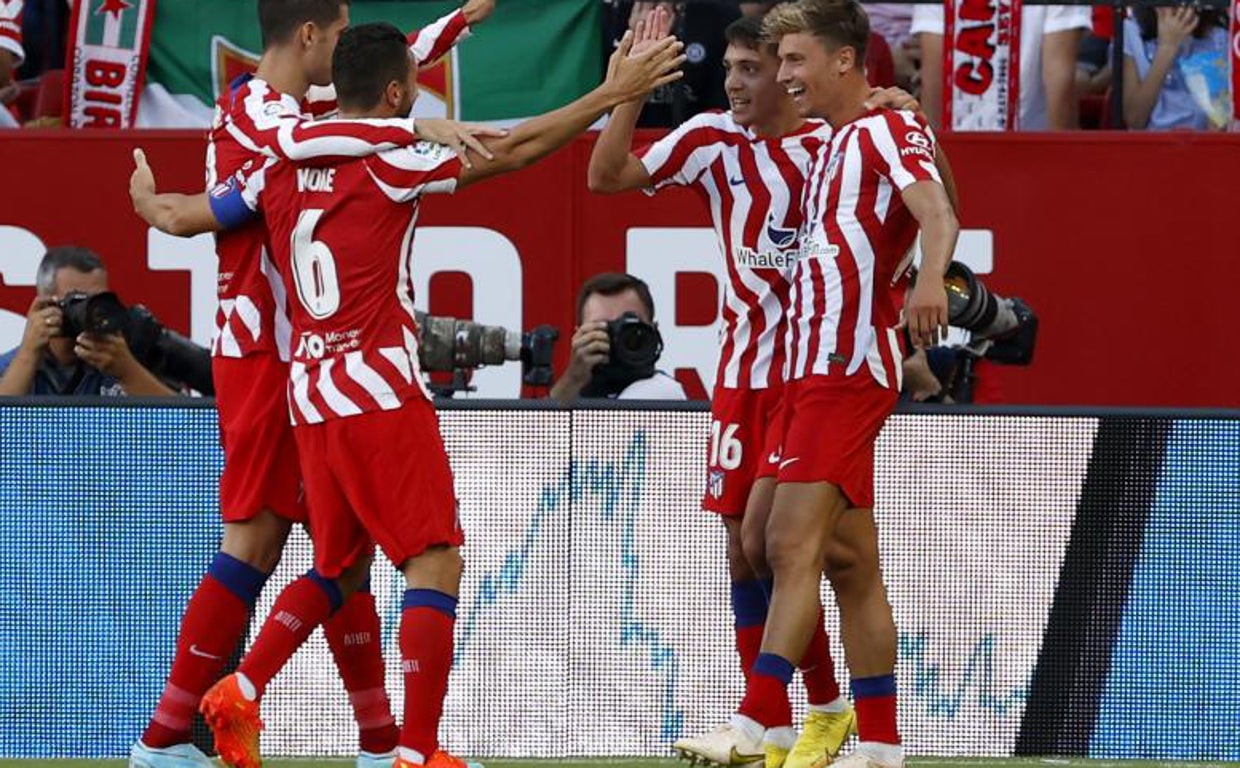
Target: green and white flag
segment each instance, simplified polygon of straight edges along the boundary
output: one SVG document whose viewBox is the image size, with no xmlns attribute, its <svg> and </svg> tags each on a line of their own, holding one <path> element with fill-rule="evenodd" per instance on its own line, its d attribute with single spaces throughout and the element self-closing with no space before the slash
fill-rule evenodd
<svg viewBox="0 0 1240 768">
<path fill-rule="evenodd" d="M 601 3 L 597 0 L 499 0 L 495 13 L 450 55 L 420 73 L 421 90 L 414 114 L 477 121 L 513 121 L 552 110 L 584 94 L 600 82 L 602 75 Z M 150 52 L 150 61 L 137 124 L 140 128 L 205 127 L 210 123 L 214 102 L 236 76 L 253 70 L 262 51 L 256 0 L 159 0 Z M 425 26 L 460 6 L 460 0 L 353 0 L 350 6 L 351 24 L 388 20 L 406 32 Z"/>
</svg>

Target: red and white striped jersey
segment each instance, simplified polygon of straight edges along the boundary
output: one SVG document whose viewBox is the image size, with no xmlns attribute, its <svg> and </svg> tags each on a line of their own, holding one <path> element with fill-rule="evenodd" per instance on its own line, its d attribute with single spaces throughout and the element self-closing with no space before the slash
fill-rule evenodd
<svg viewBox="0 0 1240 768">
<path fill-rule="evenodd" d="M 252 172 L 271 158 L 299 160 L 361 156 L 413 143 L 416 139 L 411 119 L 360 121 L 328 120 L 313 122 L 306 119 L 297 100 L 273 90 L 265 81 L 255 78 L 245 82 L 219 101 L 209 139 L 207 159 L 207 189 L 223 194 L 230 183 Z M 218 277 L 217 332 L 212 353 L 226 357 L 243 357 L 251 353 L 276 351 L 287 361 L 289 330 L 279 276 L 271 262 L 266 247 L 266 229 L 259 219 L 217 235 Z"/>
<path fill-rule="evenodd" d="M 207 161 L 207 186 L 215 195 L 228 195 L 230 184 L 245 185 L 249 175 L 262 168 L 268 159 L 302 160 L 366 156 L 387 149 L 409 146 L 416 141 L 412 119 L 370 120 L 309 120 L 337 112 L 334 88 L 315 88 L 302 103 L 271 88 L 264 80 L 254 78 L 243 81 L 219 100 L 209 138 Z M 285 360 L 289 360 L 289 324 L 283 287 L 266 248 L 266 228 L 261 221 L 253 221 L 217 235 L 217 255 L 219 260 L 217 330 L 212 353 L 227 357 L 242 357 L 255 352 L 276 352 Z M 436 61 L 470 33 L 463 13 L 457 9 L 430 25 L 409 35 L 410 48 L 421 63 Z"/>
<path fill-rule="evenodd" d="M 670 185 L 693 186 L 707 200 L 728 276 L 723 292 L 720 360 L 714 385 L 729 388 L 760 389 L 779 384 L 783 377 L 785 328 L 790 276 L 796 253 L 801 220 L 802 189 L 813 157 L 830 137 L 830 127 L 821 121 L 809 121 L 788 136 L 766 139 L 737 124 L 730 113 L 703 113 L 691 119 L 659 141 L 638 153 L 657 190 Z"/>
<path fill-rule="evenodd" d="M 316 168 L 280 162 L 251 177 L 245 191 L 263 212 L 270 233 L 274 257 L 288 295 L 294 343 L 289 386 L 290 411 L 294 425 L 301 425 L 398 407 L 411 397 L 428 397 L 419 367 L 412 275 L 412 248 L 421 194 L 454 192 L 462 166 L 455 153 L 439 144 L 423 143 L 331 167 Z"/>
<path fill-rule="evenodd" d="M 942 183 L 935 165 L 936 139 L 927 124 L 908 111 L 873 110 L 862 117 L 837 129 L 832 141 L 818 152 L 805 190 L 802 252 L 794 272 L 787 348 L 791 379 L 815 375 L 853 375 L 864 367 L 882 387 L 899 389 L 902 381 L 902 345 L 897 330 L 919 225 L 898 194 L 919 180 Z"/>
<path fill-rule="evenodd" d="M 22 16 L 24 4 L 24 0 L 0 0 L 0 50 L 9 51 L 16 59 L 16 64 L 21 64 L 25 58 L 22 29 Z"/>
</svg>

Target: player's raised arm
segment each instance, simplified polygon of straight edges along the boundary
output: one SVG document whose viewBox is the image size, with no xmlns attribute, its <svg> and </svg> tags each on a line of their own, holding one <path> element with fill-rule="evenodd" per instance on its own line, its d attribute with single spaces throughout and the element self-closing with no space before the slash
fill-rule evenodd
<svg viewBox="0 0 1240 768">
<path fill-rule="evenodd" d="M 488 177 L 525 167 L 562 146 L 584 131 L 610 109 L 626 102 L 641 98 L 658 86 L 673 82 L 684 76 L 680 68 L 684 61 L 683 44 L 673 37 L 665 37 L 635 56 L 629 56 L 634 36 L 628 32 L 609 62 L 607 79 L 600 86 L 571 104 L 523 123 L 515 128 L 506 138 L 485 142 L 496 159 L 463 170 L 458 186 L 467 185 Z"/>
<path fill-rule="evenodd" d="M 632 150 L 633 137 L 644 103 L 642 99 L 624 103 L 614 109 L 608 122 L 598 138 L 591 156 L 588 174 L 588 187 L 592 192 L 611 193 L 651 187 L 651 179 L 646 167 Z M 644 19 L 638 21 L 634 34 L 634 41 L 630 56 L 639 55 L 668 35 L 673 17 L 666 7 L 659 6 Z"/>
<path fill-rule="evenodd" d="M 420 67 L 434 63 L 445 55 L 460 42 L 469 36 L 473 27 L 484 22 L 494 11 L 497 0 L 468 0 L 462 7 L 442 17 L 431 24 L 409 34 L 408 38 L 411 49 Z"/>
</svg>

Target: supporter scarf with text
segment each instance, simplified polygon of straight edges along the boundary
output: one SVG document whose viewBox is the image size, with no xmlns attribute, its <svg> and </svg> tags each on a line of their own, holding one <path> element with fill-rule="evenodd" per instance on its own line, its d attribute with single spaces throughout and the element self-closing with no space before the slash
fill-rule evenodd
<svg viewBox="0 0 1240 768">
<path fill-rule="evenodd" d="M 1021 0 L 945 0 L 945 33 L 943 79 L 943 125 L 951 130 L 968 131 L 994 131 L 1017 130 L 1019 121 Z"/>
<path fill-rule="evenodd" d="M 77 0 L 73 8 L 66 68 L 66 126 L 76 128 L 129 128 L 134 124 L 147 65 L 156 0 Z"/>
</svg>

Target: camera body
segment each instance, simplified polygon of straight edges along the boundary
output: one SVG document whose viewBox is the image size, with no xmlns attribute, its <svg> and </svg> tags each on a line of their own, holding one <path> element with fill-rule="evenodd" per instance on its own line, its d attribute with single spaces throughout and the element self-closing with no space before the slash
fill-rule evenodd
<svg viewBox="0 0 1240 768">
<path fill-rule="evenodd" d="M 609 344 L 609 358 L 607 362 L 596 367 L 590 381 L 581 392 L 582 397 L 608 397 L 618 394 L 634 382 L 652 377 L 656 371 L 655 366 L 663 350 L 663 341 L 660 333 L 654 325 L 643 320 L 635 312 L 627 312 L 617 318 L 608 322 L 606 327 Z"/>
<path fill-rule="evenodd" d="M 137 305 L 127 308 L 113 291 L 90 295 L 75 290 L 67 294 L 57 302 L 63 316 L 60 335 L 72 338 L 82 333 L 109 334 L 122 334 L 135 359 L 158 378 L 194 389 L 206 395 L 214 394 L 210 351 L 165 327 L 145 306 Z"/>
</svg>

